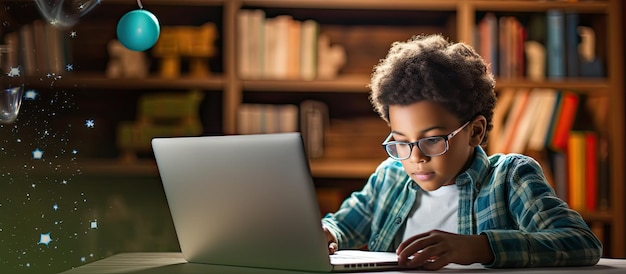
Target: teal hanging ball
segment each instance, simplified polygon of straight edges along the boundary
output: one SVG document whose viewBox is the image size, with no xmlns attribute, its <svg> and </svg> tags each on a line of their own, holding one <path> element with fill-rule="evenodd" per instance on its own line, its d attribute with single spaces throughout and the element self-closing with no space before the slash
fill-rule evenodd
<svg viewBox="0 0 626 274">
<path fill-rule="evenodd" d="M 117 38 L 122 45 L 131 50 L 138 51 L 144 51 L 152 47 L 157 42 L 160 32 L 160 28 L 158 20 L 155 15 L 148 11 L 141 9 L 137 10 L 134 10 L 127 13 L 118 21 L 117 30 Z"/>
</svg>

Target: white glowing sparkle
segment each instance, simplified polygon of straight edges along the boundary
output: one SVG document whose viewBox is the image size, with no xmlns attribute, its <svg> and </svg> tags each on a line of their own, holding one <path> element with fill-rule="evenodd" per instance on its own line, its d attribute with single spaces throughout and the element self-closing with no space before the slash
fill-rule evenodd
<svg viewBox="0 0 626 274">
<path fill-rule="evenodd" d="M 86 119 L 85 126 L 89 128 L 94 128 L 95 125 L 94 120 L 90 119 L 88 119 L 87 121 Z"/>
<path fill-rule="evenodd" d="M 24 99 L 29 100 L 35 100 L 38 95 L 38 93 L 34 90 L 30 89 L 32 90 L 27 90 L 24 94 Z"/>
<path fill-rule="evenodd" d="M 72 154 L 76 155 L 78 152 L 78 151 L 74 149 L 73 151 L 72 149 Z"/>
<path fill-rule="evenodd" d="M 70 33 L 70 37 L 73 38 L 75 38 L 77 36 L 77 32 L 75 31 L 71 31 Z"/>
<path fill-rule="evenodd" d="M 11 77 L 15 77 L 20 76 L 20 71 L 19 67 L 11 67 L 9 72 L 6 74 Z"/>
<path fill-rule="evenodd" d="M 73 65 L 71 64 L 67 64 L 66 67 L 67 72 L 68 71 L 72 71 L 73 69 Z"/>
<path fill-rule="evenodd" d="M 95 221 L 91 221 L 90 224 L 90 228 L 93 229 L 97 229 L 98 227 L 97 220 L 93 220 Z"/>
<path fill-rule="evenodd" d="M 57 204 L 54 204 L 53 206 L 53 210 L 57 211 L 59 207 Z"/>
<path fill-rule="evenodd" d="M 38 243 L 39 244 L 45 244 L 47 247 L 49 244 L 52 240 L 50 234 L 51 233 L 43 233 L 40 235 L 40 239 Z"/>
<path fill-rule="evenodd" d="M 36 150 L 32 151 L 33 157 L 33 159 L 41 159 L 43 155 L 43 151 L 42 151 L 37 148 Z"/>
</svg>

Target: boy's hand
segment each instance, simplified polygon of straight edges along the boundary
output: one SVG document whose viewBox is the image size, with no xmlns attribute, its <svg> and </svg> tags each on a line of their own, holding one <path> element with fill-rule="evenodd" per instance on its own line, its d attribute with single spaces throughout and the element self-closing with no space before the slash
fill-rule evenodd
<svg viewBox="0 0 626 274">
<path fill-rule="evenodd" d="M 338 246 L 336 238 L 333 235 L 326 227 L 323 227 L 323 230 L 326 236 L 326 240 L 327 240 L 329 254 L 333 254 L 338 250 Z"/>
<path fill-rule="evenodd" d="M 450 263 L 455 263 L 465 265 L 476 263 L 480 263 L 487 264 L 493 261 L 493 254 L 486 235 L 459 235 L 436 230 L 413 236 L 400 244 L 397 250 L 399 264 L 413 268 L 422 267 L 429 270 L 435 270 L 440 269 Z"/>
</svg>

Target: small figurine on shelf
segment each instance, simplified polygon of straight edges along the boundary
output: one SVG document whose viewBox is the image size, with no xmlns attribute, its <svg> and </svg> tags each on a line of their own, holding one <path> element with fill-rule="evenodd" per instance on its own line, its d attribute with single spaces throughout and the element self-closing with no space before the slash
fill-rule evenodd
<svg viewBox="0 0 626 274">
<path fill-rule="evenodd" d="M 210 72 L 208 65 L 207 59 L 214 56 L 216 52 L 214 43 L 217 38 L 217 29 L 214 23 L 208 22 L 199 27 L 189 26 L 175 26 L 163 27 L 159 39 L 154 47 L 152 52 L 154 56 L 161 59 L 160 72 L 161 77 L 168 78 L 172 78 L 179 77 L 181 73 L 181 58 L 187 58 L 189 62 L 189 72 L 192 77 L 202 77 L 208 75 Z"/>
<path fill-rule="evenodd" d="M 324 34 L 320 34 L 318 38 L 318 67 L 317 78 L 323 80 L 336 78 L 340 69 L 345 65 L 346 61 L 346 53 L 344 48 L 340 45 L 331 45 L 330 38 L 329 36 Z"/>
<path fill-rule="evenodd" d="M 106 70 L 106 76 L 110 78 L 142 78 L 147 76 L 148 74 L 149 63 L 144 52 L 131 50 L 123 46 L 119 41 L 114 39 L 109 42 L 107 46 L 108 48 L 109 59 Z"/>
<path fill-rule="evenodd" d="M 199 115 L 199 111 L 200 103 L 203 98 L 203 93 L 197 90 L 193 90 L 183 94 L 177 93 L 161 93 L 144 95 L 139 99 L 138 106 L 138 116 L 136 121 L 120 123 L 117 128 L 117 143 L 118 147 L 121 151 L 121 160 L 125 162 L 132 162 L 137 158 L 137 154 L 142 152 L 146 153 L 151 151 L 151 138 L 158 137 L 195 136 L 201 134 L 203 130 Z"/>
</svg>

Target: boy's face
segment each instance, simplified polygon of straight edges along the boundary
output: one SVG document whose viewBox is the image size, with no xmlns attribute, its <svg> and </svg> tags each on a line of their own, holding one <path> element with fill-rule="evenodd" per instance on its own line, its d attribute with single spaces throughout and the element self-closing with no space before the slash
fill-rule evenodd
<svg viewBox="0 0 626 274">
<path fill-rule="evenodd" d="M 466 165 L 473 153 L 476 141 L 471 138 L 474 122 L 469 124 L 448 141 L 448 151 L 441 155 L 429 157 L 423 154 L 415 145 L 408 159 L 401 161 L 405 171 L 423 190 L 428 191 L 436 190 L 442 186 L 454 184 L 454 179 Z M 436 136 L 447 135 L 460 127 L 468 121 L 460 121 L 439 104 L 427 101 L 421 101 L 407 106 L 393 105 L 389 106 L 389 121 L 394 141 L 415 142 L 422 138 Z"/>
</svg>

